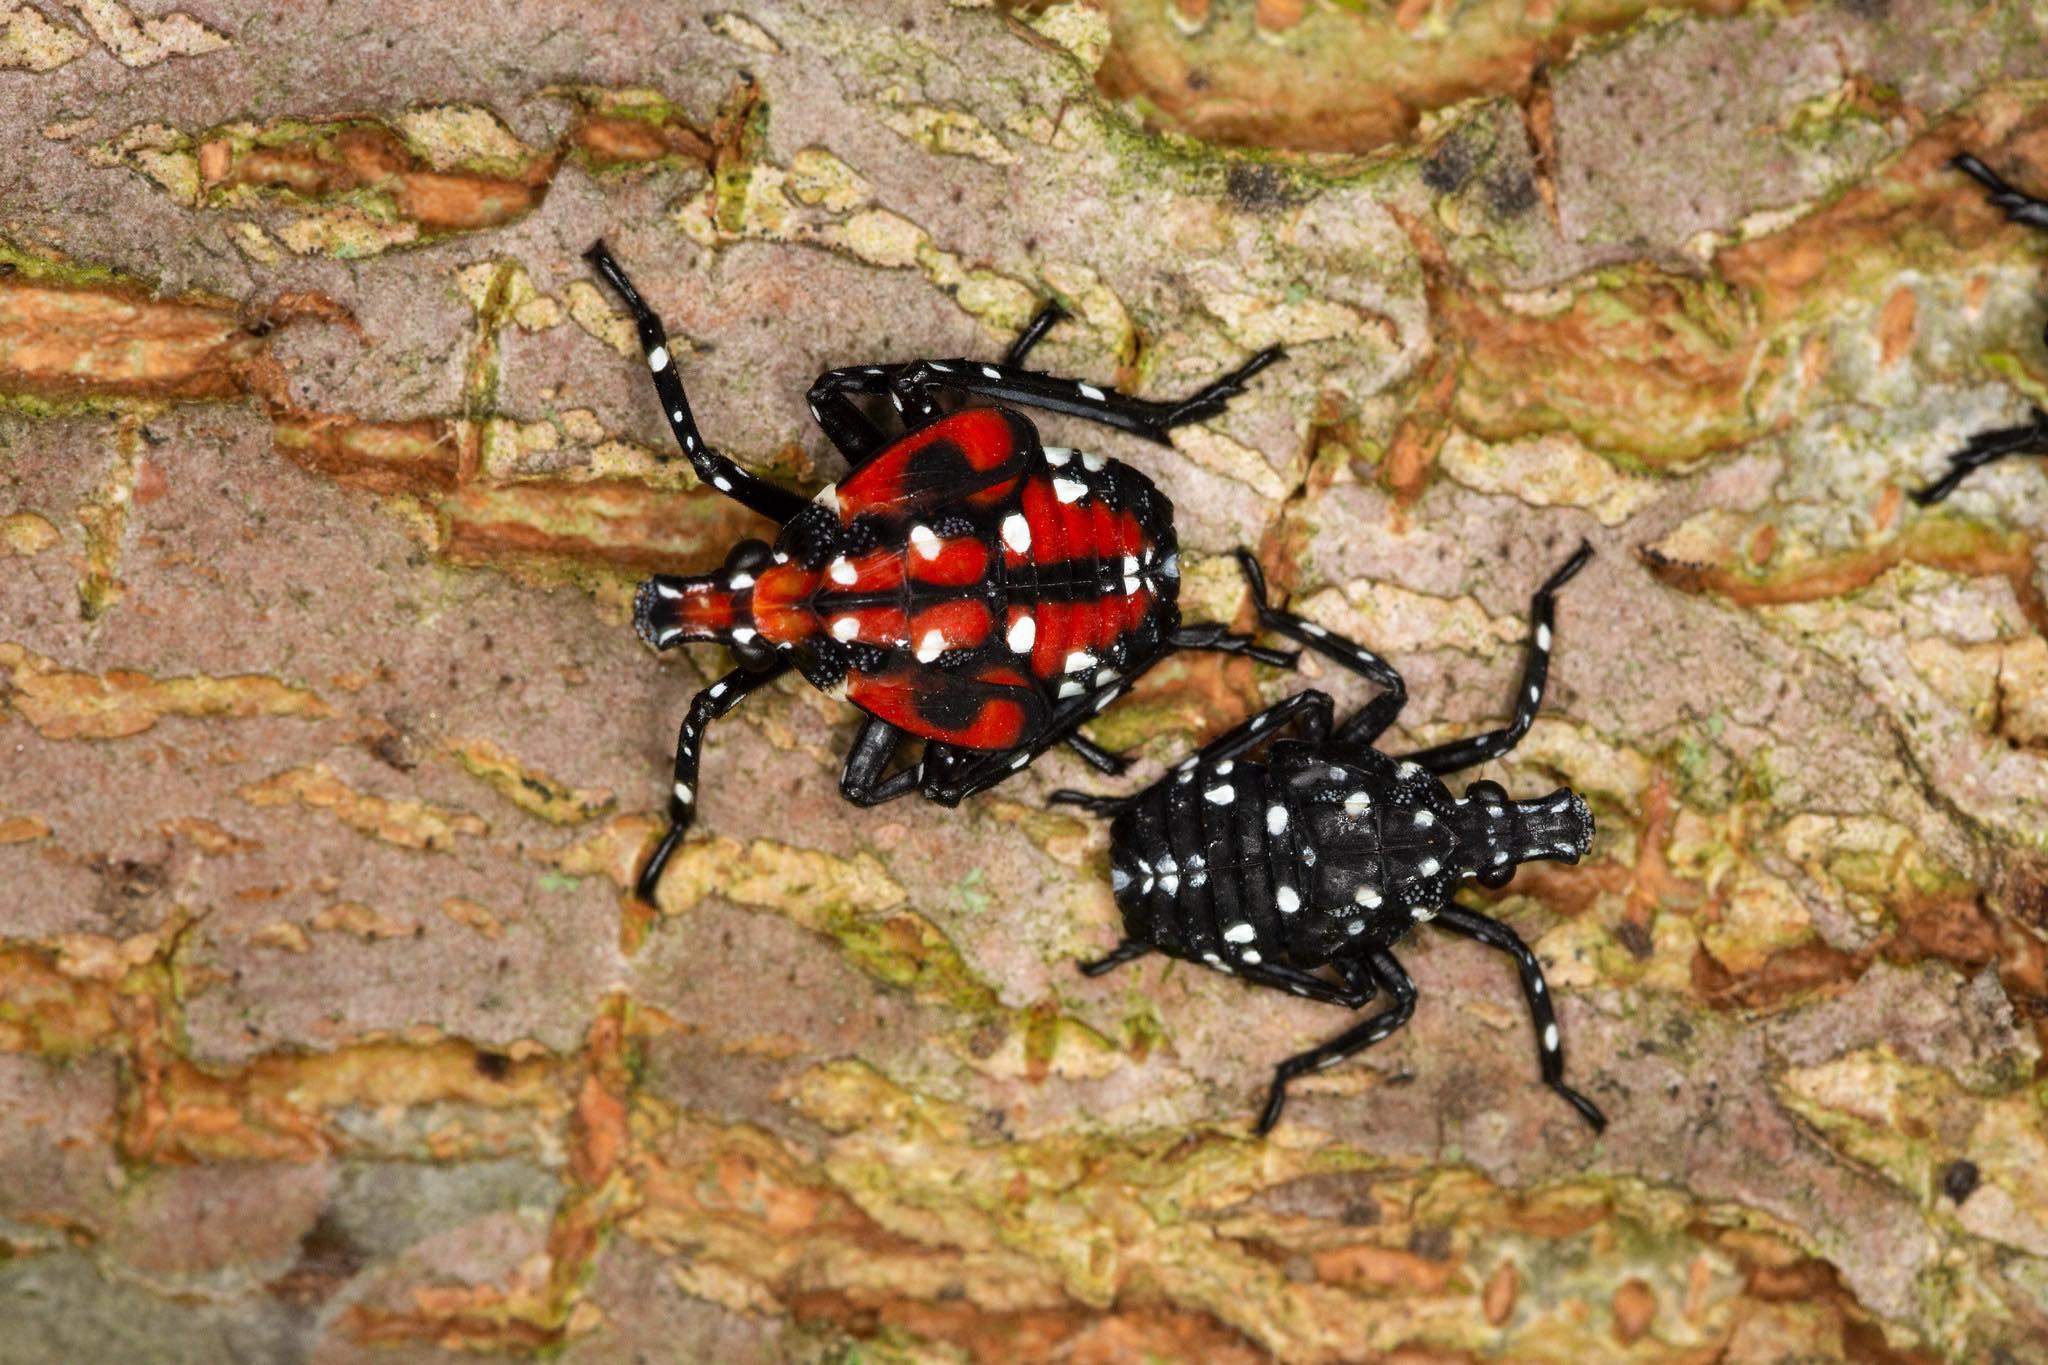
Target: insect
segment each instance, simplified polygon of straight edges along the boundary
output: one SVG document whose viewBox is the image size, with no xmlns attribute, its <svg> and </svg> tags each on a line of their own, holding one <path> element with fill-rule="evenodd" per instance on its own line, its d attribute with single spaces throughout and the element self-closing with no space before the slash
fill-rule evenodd
<svg viewBox="0 0 2048 1365">
<path fill-rule="evenodd" d="M 811 415 L 851 466 L 848 475 L 808 500 L 757 477 L 706 446 L 696 427 L 663 326 L 600 240 L 584 255 L 631 311 L 663 409 L 684 455 L 705 483 L 782 526 L 775 544 L 743 539 L 712 574 L 653 576 L 636 592 L 635 629 L 656 650 L 702 641 L 727 645 L 738 666 L 693 698 L 676 742 L 668 830 L 638 877 L 637 893 L 648 900 L 694 809 L 704 729 L 788 669 L 867 712 L 839 780 L 844 797 L 865 806 L 917 792 L 946 806 L 997 783 L 1060 742 L 1106 773 L 1126 765 L 1076 732 L 1162 657 L 1176 649 L 1208 649 L 1291 665 L 1295 654 L 1263 648 L 1214 624 L 1182 626 L 1177 606 L 1180 566 L 1171 502 L 1140 472 L 1097 455 L 1044 446 L 1018 404 L 1086 418 L 1165 443 L 1172 428 L 1214 416 L 1282 351 L 1270 347 L 1183 400 L 1151 401 L 1022 368 L 1029 351 L 1064 314 L 1054 303 L 1042 308 L 998 364 L 959 359 L 839 368 L 821 375 L 808 392 Z M 887 437 L 855 399 L 886 399 L 904 431 Z M 916 765 L 886 771 L 907 736 L 927 741 Z M 991 403 L 945 411 L 937 400 L 944 391 Z"/>
<path fill-rule="evenodd" d="M 1517 802 L 1492 780 L 1475 782 L 1457 799 L 1438 777 L 1507 754 L 1527 732 L 1542 700 L 1552 639 L 1554 595 L 1592 556 L 1584 543 L 1532 597 L 1533 638 L 1509 725 L 1395 758 L 1372 747 L 1406 703 L 1400 673 L 1375 653 L 1268 603 L 1262 572 L 1249 551 L 1238 550 L 1260 623 L 1379 685 L 1381 693 L 1333 730 L 1333 699 L 1306 689 L 1251 717 L 1128 799 L 1059 790 L 1050 799 L 1111 817 L 1111 878 L 1126 937 L 1110 954 L 1080 969 L 1094 977 L 1154 950 L 1312 999 L 1360 1010 L 1383 989 L 1390 1003 L 1326 1044 L 1287 1058 L 1277 1066 L 1256 1130 L 1263 1135 L 1279 1120 L 1290 1080 L 1341 1061 L 1403 1028 L 1412 1015 L 1417 989 L 1390 950 L 1416 925 L 1431 922 L 1512 956 L 1537 1030 L 1542 1079 L 1598 1131 L 1607 1123 L 1598 1106 L 1565 1084 L 1559 1030 L 1539 961 L 1512 928 L 1452 899 L 1462 879 L 1503 887 L 1521 862 L 1542 859 L 1575 864 L 1589 849 L 1594 823 L 1584 799 L 1568 789 Z M 1299 721 L 1304 738 L 1274 740 L 1289 723 Z M 1273 740 L 1263 763 L 1243 756 Z"/>
<path fill-rule="evenodd" d="M 2036 405 L 2027 422 L 2015 426 L 1985 430 L 1974 434 L 1962 449 L 1949 456 L 1950 468 L 1942 478 L 1912 495 L 1923 507 L 1942 501 L 1977 468 L 2016 455 L 2048 455 L 2048 413 Z M 2033 198 L 2013 188 L 1979 159 L 1965 152 L 1953 158 L 1950 164 L 1984 185 L 1990 203 L 2004 212 L 2010 221 L 2041 229 L 2048 229 L 2048 201 Z"/>
</svg>

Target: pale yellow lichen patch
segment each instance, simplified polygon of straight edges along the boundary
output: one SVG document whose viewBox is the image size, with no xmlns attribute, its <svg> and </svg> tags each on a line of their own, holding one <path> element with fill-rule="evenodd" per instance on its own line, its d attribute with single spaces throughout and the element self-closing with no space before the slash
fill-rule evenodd
<svg viewBox="0 0 2048 1365">
<path fill-rule="evenodd" d="M 1106 846 L 1106 825 L 1101 821 L 1084 820 L 1059 812 L 993 795 L 982 804 L 983 814 L 1016 826 L 1035 844 L 1056 860 L 1070 867 L 1080 868 L 1088 865 L 1095 853 Z"/>
<path fill-rule="evenodd" d="M 132 969 L 151 961 L 163 947 L 163 938 L 157 933 L 143 933 L 120 939 L 89 933 L 62 934 L 47 942 L 56 952 L 56 966 L 61 973 L 74 979 L 113 982 L 120 981 Z"/>
<path fill-rule="evenodd" d="M 1449 648 L 1491 659 L 1526 635 L 1526 625 L 1516 617 L 1490 615 L 1474 597 L 1443 598 L 1372 580 L 1359 580 L 1321 590 L 1304 599 L 1295 610 L 1336 634 L 1355 640 L 1384 655 L 1434 648 Z"/>
<path fill-rule="evenodd" d="M 945 155 L 965 156 L 1000 166 L 1016 164 L 1016 155 L 978 118 L 959 110 L 939 108 L 910 101 L 901 87 L 893 86 L 882 91 L 880 121 L 891 130 L 930 151 Z"/>
<path fill-rule="evenodd" d="M 88 164 L 103 168 L 126 166 L 149 178 L 182 207 L 197 208 L 202 198 L 202 185 L 199 164 L 186 135 L 165 124 L 145 124 L 131 127 L 118 136 L 85 151 Z"/>
<path fill-rule="evenodd" d="M 39 817 L 27 815 L 0 816 L 0 845 L 28 842 L 48 836 L 51 831 L 49 825 Z"/>
<path fill-rule="evenodd" d="M 724 12 L 711 16 L 706 22 L 711 31 L 738 44 L 768 55 L 781 55 L 783 49 L 767 31 L 749 18 L 735 12 Z"/>
<path fill-rule="evenodd" d="M 562 305 L 537 289 L 524 266 L 514 262 L 485 260 L 457 271 L 456 282 L 458 290 L 480 316 L 488 309 L 492 310 L 491 325 L 501 326 L 508 322 L 530 332 L 545 330 L 560 324 L 565 316 Z"/>
<path fill-rule="evenodd" d="M 160 822 L 158 829 L 167 836 L 187 840 L 203 854 L 218 856 L 258 850 L 262 847 L 260 842 L 237 835 L 213 821 L 200 817 L 180 817 Z"/>
<path fill-rule="evenodd" d="M 325 255 L 343 259 L 370 257 L 419 240 L 420 226 L 411 220 L 375 216 L 353 205 L 342 204 L 298 218 L 278 229 L 278 237 L 295 255 Z"/>
<path fill-rule="evenodd" d="M 1029 17 L 1028 22 L 1033 29 L 1068 50 L 1091 72 L 1101 66 L 1108 52 L 1112 36 L 1109 16 L 1097 6 L 1076 0 L 1060 0 Z"/>
<path fill-rule="evenodd" d="M 134 68 L 147 67 L 175 57 L 199 56 L 229 48 L 228 38 L 181 11 L 142 20 L 117 0 L 60 0 L 67 7 L 80 16 L 102 44 L 125 65 Z"/>
<path fill-rule="evenodd" d="M 659 909 L 670 915 L 686 913 L 707 895 L 716 894 L 736 903 L 780 911 L 808 927 L 821 927 L 826 917 L 835 913 L 872 913 L 891 909 L 906 900 L 905 888 L 891 879 L 878 861 L 864 852 L 846 860 L 820 851 L 758 838 L 744 846 L 726 838 L 687 841 L 671 859 L 657 894 Z"/>
<path fill-rule="evenodd" d="M 350 933 L 368 941 L 384 940 L 411 937 L 415 931 L 411 924 L 387 915 L 359 902 L 342 901 L 333 903 L 315 914 L 310 923 L 311 928 L 321 931 Z"/>
<path fill-rule="evenodd" d="M 1993 731 L 2024 746 L 2048 743 L 2048 642 L 2037 635 L 1963 645 L 1939 636 L 1921 636 L 1907 641 L 1907 657 L 1920 677 L 1944 699 L 1969 713 L 1976 729 Z"/>
<path fill-rule="evenodd" d="M 231 224 L 230 239 L 241 253 L 254 263 L 267 266 L 274 265 L 283 259 L 284 253 L 276 239 L 272 238 L 260 225 L 251 221 L 243 220 Z"/>
<path fill-rule="evenodd" d="M 1092 268 L 1078 262 L 1048 261 L 1042 267 L 1043 277 L 1048 285 L 1059 294 L 1071 314 L 1094 331 L 1100 344 L 1112 355 L 1123 361 L 1134 359 L 1137 345 L 1136 329 L 1121 299 Z"/>
<path fill-rule="evenodd" d="M 1638 809 L 1656 773 L 1656 763 L 1637 749 L 1613 743 L 1594 730 L 1558 718 L 1539 716 L 1514 752 L 1515 761 L 1557 771 L 1571 787 L 1586 795 L 1602 798 L 1625 809 Z"/>
<path fill-rule="evenodd" d="M 557 824 L 580 824 L 607 812 L 615 801 L 608 790 L 574 788 L 537 769 L 531 768 L 494 741 L 482 738 L 455 737 L 445 741 L 442 749 L 465 770 L 525 811 Z"/>
<path fill-rule="evenodd" d="M 417 799 L 392 800 L 362 793 L 343 783 L 325 763 L 317 763 L 286 771 L 241 788 L 237 794 L 252 806 L 271 807 L 295 803 L 314 809 L 329 811 L 346 826 L 370 837 L 402 847 L 442 851 L 453 847 L 456 835 L 480 836 L 488 833 L 488 823 L 473 814 L 441 808 Z"/>
<path fill-rule="evenodd" d="M 0 666 L 12 683 L 6 701 L 44 736 L 53 739 L 113 739 L 147 731 L 165 716 L 293 716 L 324 719 L 335 712 L 315 694 L 261 675 L 155 678 L 140 672 L 116 669 L 102 675 L 63 669 L 55 661 L 12 643 L 0 643 Z"/>
<path fill-rule="evenodd" d="M 54 525 L 34 512 L 17 512 L 0 518 L 0 558 L 10 555 L 31 556 L 41 553 L 59 543 L 61 536 Z"/>
<path fill-rule="evenodd" d="M 963 1063 L 987 1078 L 998 1080 L 1038 1079 L 1049 1076 L 1070 1080 L 1097 1080 L 1113 1075 L 1131 1063 L 1114 1044 L 1090 1027 L 1065 1015 L 1042 1019 L 1021 1013 L 993 1049 L 981 1050 L 969 1045 L 967 1039 L 957 1034 L 946 1041 Z"/>
<path fill-rule="evenodd" d="M 46 72 L 62 66 L 82 55 L 89 46 L 86 40 L 71 29 L 52 23 L 31 6 L 0 1 L 0 70 L 17 69 Z"/>
<path fill-rule="evenodd" d="M 1278 345 L 1298 345 L 1327 340 L 1358 339 L 1369 332 L 1390 348 L 1396 339 L 1393 323 L 1384 316 L 1367 313 L 1335 301 L 1289 295 L 1280 297 L 1236 292 L 1215 291 L 1203 294 L 1202 306 L 1220 321 L 1231 340 L 1252 351 Z"/>
<path fill-rule="evenodd" d="M 590 837 L 558 849 L 529 850 L 528 857 L 570 876 L 602 876 L 623 889 L 632 884 L 649 839 L 661 825 L 654 817 L 643 815 L 616 815 L 605 821 Z"/>
<path fill-rule="evenodd" d="M 1739 975 L 1760 969 L 1776 951 L 1807 941 L 1813 933 L 1812 915 L 1786 881 L 1746 865 L 1736 870 L 1721 892 L 1719 920 L 1698 927 L 1700 941 L 1729 972 Z M 1672 860 L 1675 867 L 1680 864 L 1680 851 L 1674 847 Z"/>
<path fill-rule="evenodd" d="M 305 954 L 311 952 L 313 946 L 311 938 L 300 924 L 285 920 L 274 920 L 263 924 L 249 934 L 248 941 L 255 946 L 265 947 L 296 954 Z"/>
<path fill-rule="evenodd" d="M 441 901 L 440 908 L 444 915 L 456 923 L 476 931 L 487 939 L 496 940 L 503 936 L 503 926 L 501 920 L 487 907 L 476 902 L 462 898 L 448 898 Z"/>
<path fill-rule="evenodd" d="M 1496 443 L 1483 442 L 1461 429 L 1453 429 L 1440 449 L 1437 462 L 1446 475 L 1477 492 L 1509 496 L 1536 506 L 1565 506 L 1585 509 L 1605 526 L 1619 525 L 1661 494 L 1657 481 L 1624 474 L 1590 450 L 1571 434 L 1562 432 Z"/>
<path fill-rule="evenodd" d="M 612 308 L 597 287 L 586 280 L 570 281 L 563 291 L 563 303 L 569 318 L 584 331 L 626 358 L 639 358 L 640 351 L 633 323 L 627 315 Z"/>
<path fill-rule="evenodd" d="M 1201 425 L 1175 427 L 1170 435 L 1173 446 L 1191 462 L 1213 473 L 1249 486 L 1266 498 L 1280 500 L 1288 496 L 1296 480 L 1296 472 L 1292 469 L 1286 474 L 1276 471 L 1261 452 L 1220 432 Z"/>
<path fill-rule="evenodd" d="M 541 154 L 523 142 L 491 112 L 478 106 L 460 104 L 407 110 L 393 121 L 413 151 L 437 171 L 472 170 L 517 175 Z"/>
<path fill-rule="evenodd" d="M 846 213 L 868 202 L 872 196 L 871 186 L 843 160 L 822 148 L 805 147 L 793 154 L 785 180 L 790 193 L 801 205 L 821 208 L 836 215 Z"/>
</svg>

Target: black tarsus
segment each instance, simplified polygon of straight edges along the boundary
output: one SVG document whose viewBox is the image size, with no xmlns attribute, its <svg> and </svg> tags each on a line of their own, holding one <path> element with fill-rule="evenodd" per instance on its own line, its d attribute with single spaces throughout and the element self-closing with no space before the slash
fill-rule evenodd
<svg viewBox="0 0 2048 1365">
<path fill-rule="evenodd" d="M 1324 1044 L 1289 1057 L 1276 1066 L 1266 1102 L 1254 1130 L 1257 1135 L 1264 1136 L 1278 1123 L 1285 1105 L 1287 1083 L 1301 1075 L 1333 1064 L 1383 1040 L 1407 1024 L 1412 1017 L 1417 995 L 1415 985 L 1391 954 L 1383 950 L 1372 953 L 1367 960 L 1371 973 L 1392 998 L 1389 1006 Z"/>
</svg>

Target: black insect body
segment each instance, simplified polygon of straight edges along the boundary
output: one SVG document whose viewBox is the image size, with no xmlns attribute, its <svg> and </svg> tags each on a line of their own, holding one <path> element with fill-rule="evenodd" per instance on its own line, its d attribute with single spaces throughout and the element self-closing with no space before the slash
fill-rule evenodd
<svg viewBox="0 0 2048 1365">
<path fill-rule="evenodd" d="M 1950 468 L 1942 478 L 1913 495 L 1917 503 L 1928 506 L 1943 500 L 1976 469 L 2014 455 L 2048 455 L 2048 413 L 2038 406 L 2033 409 L 2027 422 L 2014 426 L 1984 430 L 1973 435 L 1962 449 L 1949 456 Z M 1956 156 L 1951 164 L 1986 187 L 1990 204 L 2004 211 L 2009 220 L 2039 229 L 2048 229 L 2048 201 L 2033 198 L 2013 188 L 1980 160 L 1966 153 Z"/>
<path fill-rule="evenodd" d="M 1062 741 L 1103 772 L 1125 765 L 1076 733 L 1150 666 L 1175 649 L 1214 649 L 1287 665 L 1295 655 L 1262 648 L 1215 625 L 1183 626 L 1178 613 L 1179 562 L 1171 502 L 1139 472 L 1096 455 L 1043 446 L 1020 405 L 1080 416 L 1164 442 L 1173 427 L 1219 415 L 1248 379 L 1282 354 L 1269 348 L 1182 401 L 1150 401 L 1021 368 L 1026 355 L 1063 313 L 1048 304 L 998 364 L 960 359 L 838 369 L 823 374 L 809 390 L 810 412 L 851 465 L 847 476 L 809 500 L 753 476 L 702 443 L 661 324 L 600 241 L 585 255 L 631 310 L 666 415 L 683 452 L 703 481 L 782 526 L 775 544 L 743 540 L 716 573 L 655 576 L 636 596 L 636 629 L 657 650 L 697 641 L 728 645 L 739 666 L 696 696 L 682 725 L 675 754 L 669 830 L 638 878 L 638 894 L 648 899 L 694 811 L 702 731 L 756 689 L 794 667 L 809 681 L 868 712 L 841 776 L 841 793 L 859 804 L 877 804 L 916 791 L 947 806 L 1000 781 Z M 903 434 L 886 437 L 854 399 L 886 399 L 900 418 Z M 906 737 L 927 742 L 915 766 L 886 772 Z M 936 400 L 945 391 L 990 402 L 945 412 Z"/>
<path fill-rule="evenodd" d="M 1606 1120 L 1595 1104 L 1564 1084 L 1560 1038 L 1540 964 L 1510 927 L 1453 899 L 1461 880 L 1505 886 L 1519 863 L 1538 859 L 1575 863 L 1590 847 L 1594 822 L 1583 798 L 1565 788 L 1537 800 L 1515 801 L 1494 781 L 1475 782 L 1456 798 L 1438 777 L 1506 754 L 1528 730 L 1542 698 L 1551 643 L 1554 594 L 1591 556 L 1583 544 L 1532 598 L 1532 644 L 1511 723 L 1504 728 L 1393 758 L 1371 747 L 1405 703 L 1405 683 L 1391 665 L 1368 650 L 1267 603 L 1260 567 L 1247 551 L 1238 551 L 1263 627 L 1287 636 L 1380 685 L 1384 691 L 1333 731 L 1333 700 L 1313 689 L 1290 696 L 1219 738 L 1135 796 L 1118 799 L 1060 790 L 1051 799 L 1111 815 L 1112 885 L 1127 937 L 1110 955 L 1081 969 L 1093 976 L 1154 950 L 1266 985 L 1358 1010 L 1384 989 L 1391 1003 L 1329 1043 L 1285 1060 L 1277 1068 L 1257 1131 L 1268 1131 L 1280 1116 L 1289 1079 L 1338 1062 L 1402 1028 L 1412 1015 L 1416 988 L 1390 951 L 1416 924 L 1433 923 L 1513 956 L 1537 1030 L 1542 1078 L 1598 1130 Z M 1274 739 L 1298 720 L 1303 738 Z M 1244 756 L 1271 740 L 1263 762 Z"/>
</svg>

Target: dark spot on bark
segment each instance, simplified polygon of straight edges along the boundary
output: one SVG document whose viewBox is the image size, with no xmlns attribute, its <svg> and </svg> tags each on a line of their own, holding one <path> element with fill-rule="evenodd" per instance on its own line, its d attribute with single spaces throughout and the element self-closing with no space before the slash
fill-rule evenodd
<svg viewBox="0 0 2048 1365">
<path fill-rule="evenodd" d="M 1966 1159 L 1956 1159 L 1946 1166 L 1941 1177 L 1941 1187 L 1944 1194 L 1959 1206 L 1973 1193 L 1980 1183 L 1980 1169 L 1972 1162 Z"/>
<path fill-rule="evenodd" d="M 1488 203 L 1495 213 L 1502 217 L 1516 217 L 1528 212 L 1537 204 L 1538 195 L 1534 181 L 1525 168 L 1519 165 L 1505 168 L 1488 179 L 1486 189 Z"/>
<path fill-rule="evenodd" d="M 1646 960 L 1650 957 L 1653 946 L 1649 932 L 1644 926 L 1624 919 L 1614 930 L 1615 936 L 1632 955 L 1639 960 Z"/>
<path fill-rule="evenodd" d="M 510 1073 L 512 1063 L 506 1055 L 494 1052 L 479 1051 L 474 1058 L 475 1069 L 481 1075 L 493 1081 L 503 1081 Z"/>
<path fill-rule="evenodd" d="M 978 1059 L 985 1060 L 993 1055 L 1001 1045 L 1007 1033 L 999 1024 L 985 1024 L 974 1031 L 968 1039 L 967 1046 L 970 1054 Z"/>
<path fill-rule="evenodd" d="M 1230 166 L 1226 173 L 1226 194 L 1233 207 L 1244 212 L 1265 214 L 1285 207 L 1295 199 L 1283 174 L 1277 167 L 1254 164 L 1238 164 Z"/>
<path fill-rule="evenodd" d="M 1424 161 L 1421 170 L 1423 180 L 1430 189 L 1441 194 L 1451 193 L 1462 187 L 1470 177 L 1474 168 L 1474 156 L 1471 148 L 1464 140 L 1454 135 L 1441 142 Z"/>
<path fill-rule="evenodd" d="M 1210 86 L 1210 81 L 1205 72 L 1198 69 L 1191 69 L 1184 80 L 1188 89 L 1196 91 L 1206 90 Z"/>
<path fill-rule="evenodd" d="M 96 912 L 113 922 L 117 928 L 131 928 L 140 923 L 150 905 L 165 893 L 169 885 L 169 875 L 161 863 L 122 859 L 106 861 L 99 865 L 101 884 L 95 903 Z"/>
<path fill-rule="evenodd" d="M 1408 1249 L 1417 1255 L 1429 1260 L 1442 1261 L 1449 1258 L 1452 1248 L 1450 1228 L 1445 1225 L 1434 1225 L 1415 1229 L 1409 1238 Z"/>
<path fill-rule="evenodd" d="M 301 1241 L 297 1261 L 284 1275 L 265 1286 L 272 1295 L 295 1307 L 310 1308 L 328 1299 L 336 1290 L 349 1283 L 369 1259 L 363 1250 L 334 1219 L 330 1211 L 323 1212 Z"/>
<path fill-rule="evenodd" d="M 1376 1204 L 1368 1201 L 1357 1201 L 1345 1205 L 1340 1215 L 1341 1220 L 1345 1225 L 1354 1227 L 1374 1225 L 1379 1221 L 1380 1213 Z"/>
</svg>

